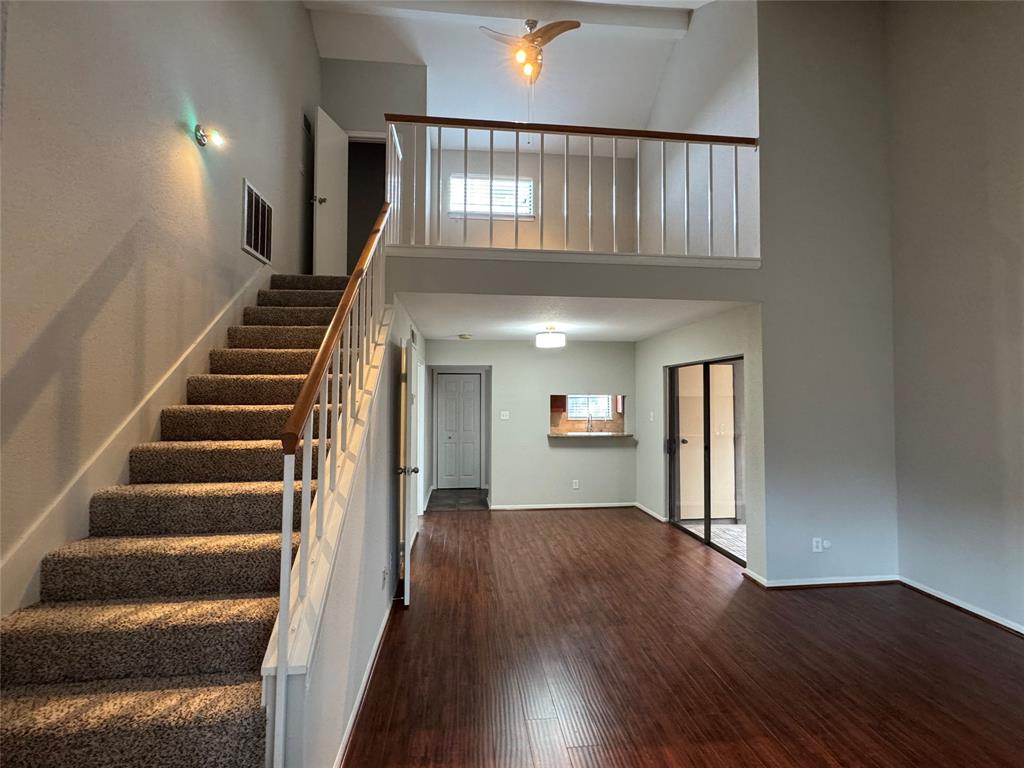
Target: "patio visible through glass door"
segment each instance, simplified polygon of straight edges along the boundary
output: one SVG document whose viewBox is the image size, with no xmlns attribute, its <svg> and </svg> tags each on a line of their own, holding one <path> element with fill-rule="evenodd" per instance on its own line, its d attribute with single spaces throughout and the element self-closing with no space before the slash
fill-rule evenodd
<svg viewBox="0 0 1024 768">
<path fill-rule="evenodd" d="M 746 563 L 746 519 L 744 441 L 743 358 L 736 358 L 668 367 L 669 419 L 666 444 L 669 478 L 669 516 L 672 523 L 735 560 Z"/>
</svg>

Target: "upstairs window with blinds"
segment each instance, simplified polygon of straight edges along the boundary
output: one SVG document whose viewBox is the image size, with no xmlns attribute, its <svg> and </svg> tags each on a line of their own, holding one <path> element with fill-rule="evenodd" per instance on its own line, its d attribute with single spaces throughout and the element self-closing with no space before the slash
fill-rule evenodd
<svg viewBox="0 0 1024 768">
<path fill-rule="evenodd" d="M 518 194 L 516 194 L 516 180 L 514 176 L 493 176 L 493 186 L 488 174 L 469 174 L 468 180 L 460 173 L 449 176 L 448 195 L 448 213 L 450 217 L 487 218 L 490 214 L 497 219 L 511 219 L 515 217 L 517 206 L 519 219 L 529 219 L 534 217 L 534 180 L 529 177 L 520 177 L 518 181 Z"/>
<path fill-rule="evenodd" d="M 567 396 L 567 418 L 583 420 L 589 418 L 600 420 L 611 420 L 613 412 L 611 395 L 571 395 Z"/>
</svg>

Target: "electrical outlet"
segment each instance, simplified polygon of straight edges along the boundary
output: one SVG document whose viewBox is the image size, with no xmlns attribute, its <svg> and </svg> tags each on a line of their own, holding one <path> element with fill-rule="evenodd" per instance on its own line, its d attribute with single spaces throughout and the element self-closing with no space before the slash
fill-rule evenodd
<svg viewBox="0 0 1024 768">
<path fill-rule="evenodd" d="M 831 549 L 832 545 L 832 544 L 831 540 L 827 539 L 823 539 L 822 544 L 823 550 L 827 550 Z"/>
<path fill-rule="evenodd" d="M 812 540 L 812 553 L 821 553 L 823 550 L 823 541 L 821 537 L 813 537 Z"/>
<path fill-rule="evenodd" d="M 382 570 L 382 581 L 381 588 L 382 590 L 386 588 L 388 576 L 389 576 L 389 569 L 386 568 Z"/>
<path fill-rule="evenodd" d="M 649 422 L 653 423 L 654 421 L 654 412 L 653 410 L 649 412 Z"/>
<path fill-rule="evenodd" d="M 573 479 L 572 482 L 572 489 L 575 490 L 579 490 L 580 488 L 580 481 L 577 479 Z"/>
<path fill-rule="evenodd" d="M 506 420 L 504 421 L 510 420 L 510 412 L 507 410 L 501 410 L 499 413 L 500 420 Z"/>
</svg>

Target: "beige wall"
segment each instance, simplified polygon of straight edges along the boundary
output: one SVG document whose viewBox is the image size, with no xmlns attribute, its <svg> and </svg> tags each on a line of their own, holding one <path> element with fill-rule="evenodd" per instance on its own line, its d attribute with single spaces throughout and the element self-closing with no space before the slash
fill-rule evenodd
<svg viewBox="0 0 1024 768">
<path fill-rule="evenodd" d="M 2 335 L 2 545 L 5 611 L 32 595 L 31 577 L 45 551 L 88 532 L 86 502 L 60 505 L 66 490 L 143 398 L 261 266 L 240 249 L 242 179 L 247 176 L 274 207 L 274 267 L 280 271 L 298 271 L 302 252 L 303 168 L 303 112 L 315 107 L 319 94 L 319 64 L 307 13 L 296 3 L 50 3 L 6 3 L 3 122 Z M 190 133 L 196 120 L 223 130 L 228 146 L 199 148 Z"/>
<path fill-rule="evenodd" d="M 894 287 L 900 570 L 902 577 L 1024 628 L 1024 156 L 1020 147 L 1024 131 L 1024 3 L 894 3 L 886 7 L 893 194 Z"/>
</svg>

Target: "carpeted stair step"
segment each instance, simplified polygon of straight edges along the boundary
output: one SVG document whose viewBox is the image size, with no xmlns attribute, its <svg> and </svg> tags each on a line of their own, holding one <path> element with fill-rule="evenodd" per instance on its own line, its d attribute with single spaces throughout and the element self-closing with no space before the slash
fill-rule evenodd
<svg viewBox="0 0 1024 768">
<path fill-rule="evenodd" d="M 282 482 L 278 480 L 235 483 L 183 483 L 120 485 L 107 487 L 94 494 L 90 503 L 90 536 L 130 536 L 191 535 L 281 531 Z M 298 527 L 301 510 L 301 484 L 296 480 L 294 502 L 294 526 Z M 316 480 L 312 484 L 312 494 L 316 492 Z"/>
<path fill-rule="evenodd" d="M 331 321 L 335 312 L 335 307 L 251 306 L 243 308 L 243 325 L 267 326 L 327 326 Z"/>
<path fill-rule="evenodd" d="M 271 306 L 284 307 L 329 307 L 333 309 L 338 306 L 343 295 L 343 290 L 307 290 L 271 289 L 269 290 L 260 290 L 258 294 L 257 305 L 267 307 Z"/>
<path fill-rule="evenodd" d="M 0 711 L 0 747 L 5 768 L 264 768 L 266 715 L 261 703 L 261 682 L 258 672 L 172 678 L 148 678 L 16 688 L 5 691 Z"/>
<path fill-rule="evenodd" d="M 174 406 L 164 408 L 161 413 L 161 439 L 172 441 L 205 440 L 258 440 L 279 438 L 293 405 L 278 404 L 274 405 L 196 405 Z M 315 405 L 313 419 L 314 436 L 319 436 L 319 405 Z"/>
<path fill-rule="evenodd" d="M 283 455 L 280 440 L 249 440 L 245 441 L 165 441 L 140 444 L 131 450 L 129 456 L 129 475 L 131 483 L 228 483 L 252 481 L 280 481 L 283 476 Z M 317 473 L 317 453 L 319 440 L 314 440 L 312 448 L 313 478 Z M 296 472 L 301 467 L 303 447 L 301 443 L 296 455 Z"/>
<path fill-rule="evenodd" d="M 191 405 L 251 405 L 294 404 L 305 378 L 303 374 L 205 374 L 187 377 L 187 403 Z"/>
<path fill-rule="evenodd" d="M 229 326 L 228 331 L 228 348 L 263 349 L 308 349 L 317 350 L 326 334 L 327 326 L 260 326 L 245 325 L 241 326 Z"/>
<path fill-rule="evenodd" d="M 162 677 L 251 671 L 259 668 L 276 616 L 279 598 L 274 594 L 250 596 L 234 595 L 195 600 L 181 598 L 152 601 L 85 601 L 39 604 L 7 616 L 0 625 L 4 651 L 0 660 L 0 677 L 4 690 L 13 686 L 64 683 L 132 677 Z"/>
<path fill-rule="evenodd" d="M 47 555 L 42 561 L 40 578 L 42 602 L 176 596 L 267 593 L 278 590 L 281 534 L 277 532 L 203 536 L 93 537 L 71 543 Z"/>
<path fill-rule="evenodd" d="M 316 353 L 316 349 L 215 349 L 210 352 L 209 374 L 306 374 L 312 366 Z"/>
<path fill-rule="evenodd" d="M 326 290 L 343 291 L 348 283 L 348 276 L 289 274 L 272 274 L 270 284 L 270 289 L 297 290 Z"/>
</svg>

